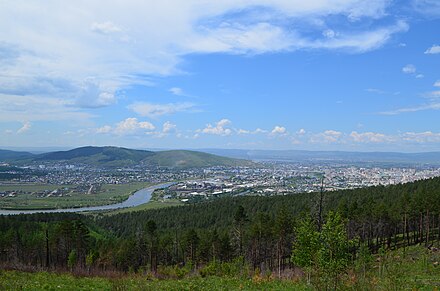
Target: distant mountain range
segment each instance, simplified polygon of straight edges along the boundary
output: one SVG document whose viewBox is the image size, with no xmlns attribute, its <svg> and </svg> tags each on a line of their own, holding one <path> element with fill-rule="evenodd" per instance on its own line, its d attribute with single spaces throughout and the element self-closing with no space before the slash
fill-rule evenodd
<svg viewBox="0 0 440 291">
<path fill-rule="evenodd" d="M 252 162 L 246 160 L 224 157 L 202 152 L 182 150 L 178 150 L 160 151 L 156 152 L 143 150 L 138 150 L 116 147 L 98 147 L 88 146 L 65 151 L 59 151 L 40 154 L 34 154 L 27 152 L 18 152 L 6 150 L 0 150 L 0 161 L 8 162 L 14 164 L 45 163 L 56 162 L 77 163 L 105 167 L 119 167 L 139 165 L 164 167 L 171 168 L 190 168 L 201 167 L 224 166 L 253 166 Z"/>
<path fill-rule="evenodd" d="M 425 164 L 440 165 L 440 152 L 409 153 L 387 152 L 359 152 L 337 151 L 316 151 L 294 150 L 247 150 L 225 149 L 199 149 L 201 151 L 212 154 L 235 158 L 252 160 L 257 161 L 275 161 L 298 162 L 312 162 L 351 163 L 366 163 L 409 164 Z"/>
</svg>

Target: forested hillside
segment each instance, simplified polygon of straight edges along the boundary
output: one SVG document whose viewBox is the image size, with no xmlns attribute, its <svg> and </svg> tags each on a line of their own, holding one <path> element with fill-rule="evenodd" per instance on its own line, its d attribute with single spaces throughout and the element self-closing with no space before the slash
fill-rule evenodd
<svg viewBox="0 0 440 291">
<path fill-rule="evenodd" d="M 148 270 L 154 273 L 162 272 L 164 268 L 172 268 L 175 276 L 197 269 L 208 274 L 215 274 L 220 271 L 222 264 L 237 264 L 265 272 L 273 272 L 279 276 L 299 266 L 311 277 L 320 274 L 335 283 L 339 277 L 354 262 L 369 254 L 419 244 L 427 248 L 438 247 L 440 242 L 440 178 L 399 185 L 332 192 L 267 197 L 240 197 L 219 199 L 215 201 L 185 206 L 111 215 L 45 214 L 0 217 L 0 260 L 3 268 L 36 268 L 82 270 L 90 272 Z M 339 255 L 330 259 L 327 250 Z M 332 266 L 325 263 L 334 259 Z"/>
</svg>

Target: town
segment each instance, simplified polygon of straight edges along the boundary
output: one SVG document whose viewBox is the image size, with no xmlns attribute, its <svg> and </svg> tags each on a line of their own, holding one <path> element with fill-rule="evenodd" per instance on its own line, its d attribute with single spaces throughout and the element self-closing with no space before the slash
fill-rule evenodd
<svg viewBox="0 0 440 291">
<path fill-rule="evenodd" d="M 139 182 L 157 183 L 168 182 L 176 183 L 164 190 L 157 190 L 156 197 L 161 200 L 177 199 L 182 202 L 189 203 L 222 197 L 240 195 L 259 195 L 264 196 L 285 195 L 297 193 L 351 189 L 371 186 L 400 184 L 440 176 L 440 168 L 432 166 L 406 166 L 392 167 L 373 165 L 334 164 L 271 162 L 258 162 L 255 167 L 223 167 L 197 168 L 176 170 L 164 168 L 150 168 L 138 167 L 111 169 L 98 168 L 82 165 L 69 164 L 35 165 L 19 168 L 2 166 L 6 169 L 1 174 L 21 174 L 13 178 L 0 181 L 0 197 L 14 197 L 23 193 L 13 189 L 13 185 L 33 184 L 38 185 L 59 185 L 58 189 L 42 190 L 37 193 L 37 197 L 59 197 L 74 192 L 86 194 L 95 194 L 103 184 L 129 184 Z M 2 190 L 1 186 L 8 186 L 8 191 Z"/>
</svg>

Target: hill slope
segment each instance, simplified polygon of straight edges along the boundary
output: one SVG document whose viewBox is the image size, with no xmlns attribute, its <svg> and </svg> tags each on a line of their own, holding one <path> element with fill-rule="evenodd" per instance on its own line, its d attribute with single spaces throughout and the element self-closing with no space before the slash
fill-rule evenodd
<svg viewBox="0 0 440 291">
<path fill-rule="evenodd" d="M 211 154 L 193 151 L 181 150 L 172 150 L 166 151 L 157 152 L 153 155 L 147 158 L 145 162 L 150 165 L 162 167 L 175 168 L 202 167 L 223 166 L 252 166 L 253 163 L 249 161 L 223 157 Z"/>
<path fill-rule="evenodd" d="M 60 151 L 47 153 L 39 155 L 33 161 L 68 161 L 74 163 L 79 163 L 97 166 L 103 166 L 112 167 L 136 165 L 140 163 L 149 156 L 154 155 L 154 152 L 114 147 L 96 147 L 88 146 L 65 151 Z"/>
<path fill-rule="evenodd" d="M 0 161 L 9 161 L 17 159 L 28 158 L 35 156 L 32 153 L 19 151 L 3 150 L 0 149 Z"/>
</svg>

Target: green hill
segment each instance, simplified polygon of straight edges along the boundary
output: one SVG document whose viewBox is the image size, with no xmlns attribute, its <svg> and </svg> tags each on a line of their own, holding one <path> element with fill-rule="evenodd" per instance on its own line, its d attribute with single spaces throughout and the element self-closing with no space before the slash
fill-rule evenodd
<svg viewBox="0 0 440 291">
<path fill-rule="evenodd" d="M 221 166 L 251 166 L 254 164 L 252 162 L 245 160 L 229 158 L 224 157 L 200 152 L 183 150 L 171 150 L 169 151 L 165 151 L 157 152 L 153 155 L 148 157 L 145 161 L 147 164 L 161 167 L 176 168 L 204 167 Z"/>
<path fill-rule="evenodd" d="M 8 153 L 9 160 L 14 160 L 14 153 L 16 157 L 15 161 L 21 163 L 37 163 L 64 162 L 86 164 L 91 166 L 112 167 L 122 167 L 127 166 L 142 165 L 154 167 L 181 168 L 209 167 L 216 166 L 251 166 L 254 164 L 249 161 L 223 157 L 205 153 L 193 151 L 177 150 L 155 152 L 151 151 L 130 149 L 110 146 L 100 147 L 87 146 L 65 151 L 59 151 L 46 153 L 38 155 L 26 155 L 18 152 L 14 152 Z"/>
<path fill-rule="evenodd" d="M 140 163 L 149 156 L 154 155 L 154 153 L 149 151 L 135 150 L 110 146 L 106 147 L 96 147 L 88 146 L 65 151 L 60 151 L 41 154 L 34 158 L 34 161 L 44 162 L 57 161 L 67 161 L 73 163 L 78 163 L 96 166 L 115 167 L 136 165 Z"/>
<path fill-rule="evenodd" d="M 2 150 L 0 148 L 0 161 L 9 161 L 17 159 L 29 158 L 35 155 L 32 154 L 32 153 L 20 151 Z"/>
</svg>

